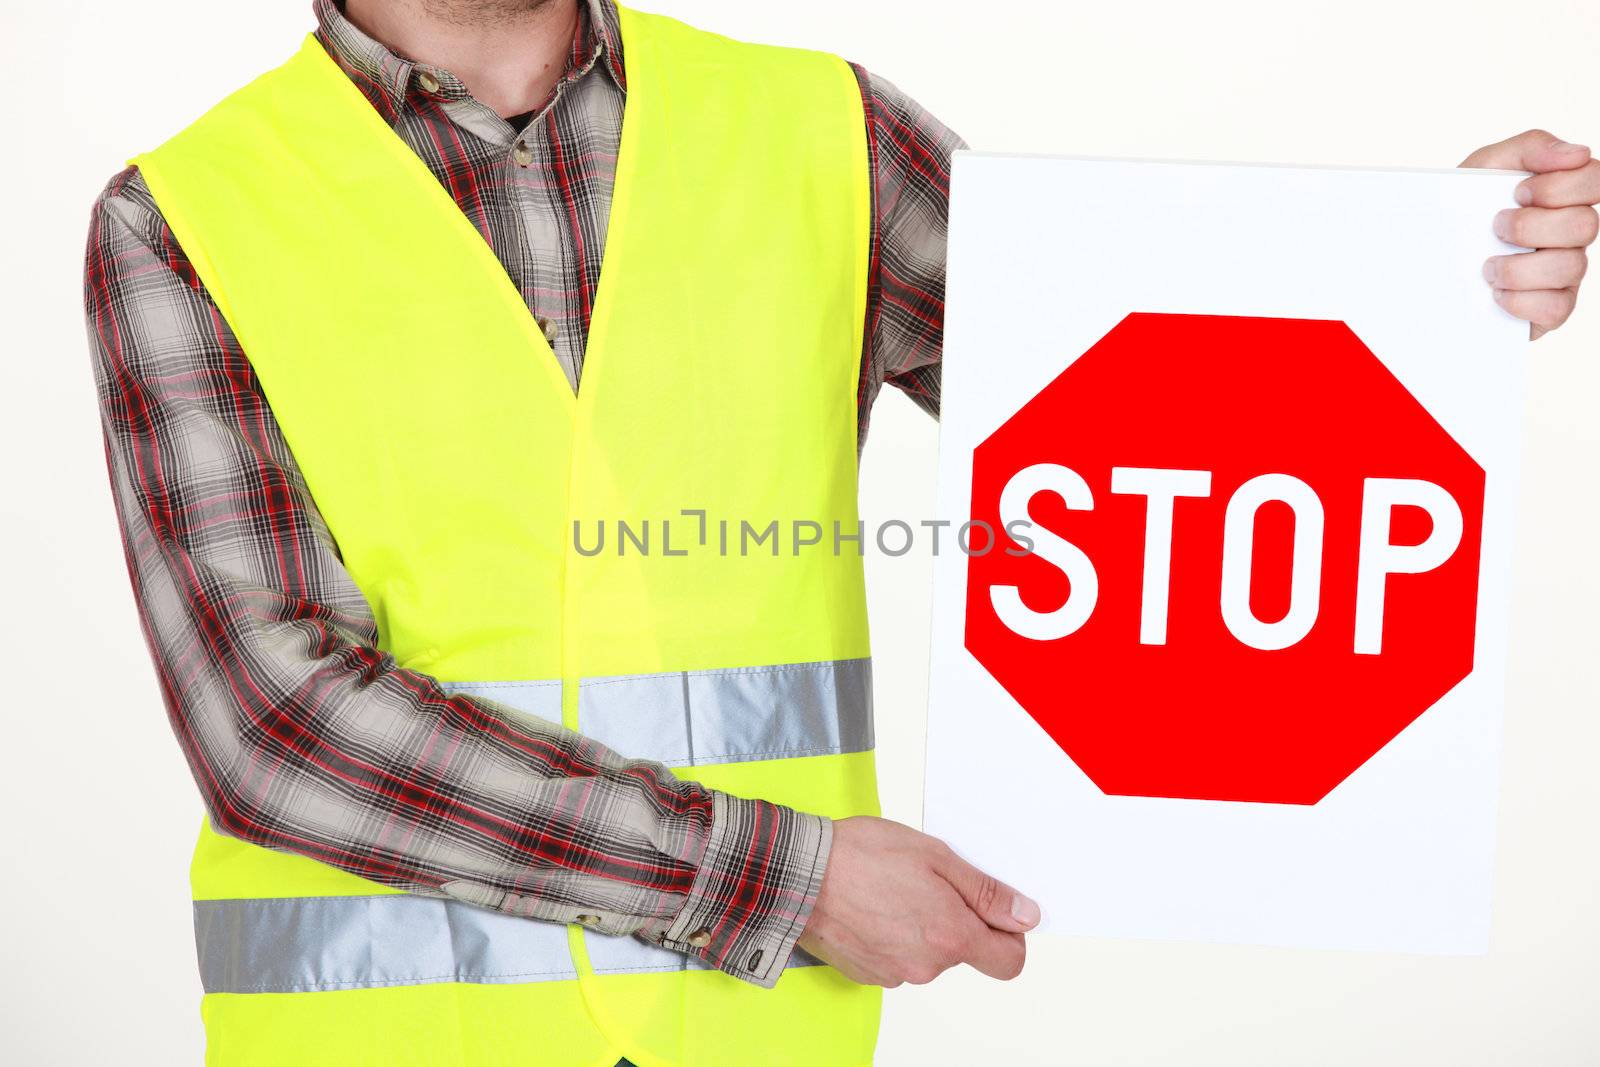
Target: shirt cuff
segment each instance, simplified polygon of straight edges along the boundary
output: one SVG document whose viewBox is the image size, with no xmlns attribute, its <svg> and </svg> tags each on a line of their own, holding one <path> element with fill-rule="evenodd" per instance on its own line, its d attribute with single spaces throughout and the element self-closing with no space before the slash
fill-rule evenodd
<svg viewBox="0 0 1600 1067">
<path fill-rule="evenodd" d="M 648 940 L 700 959 L 733 976 L 768 989 L 777 982 L 809 920 L 822 881 L 831 845 L 832 821 L 765 801 L 740 798 L 715 792 L 713 822 L 704 857 L 683 909 L 660 930 L 640 931 Z"/>
</svg>

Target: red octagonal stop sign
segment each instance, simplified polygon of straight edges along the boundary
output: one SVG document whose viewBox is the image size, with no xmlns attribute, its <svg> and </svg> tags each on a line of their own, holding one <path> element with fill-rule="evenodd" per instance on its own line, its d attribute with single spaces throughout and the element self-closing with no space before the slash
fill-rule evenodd
<svg viewBox="0 0 1600 1067">
<path fill-rule="evenodd" d="M 1472 670 L 1485 473 L 1344 323 L 1333 321 L 1133 313 L 974 450 L 971 519 L 997 531 L 986 552 L 969 559 L 965 646 L 1100 788 L 1110 794 L 1308 804 L 1320 800 Z"/>
</svg>

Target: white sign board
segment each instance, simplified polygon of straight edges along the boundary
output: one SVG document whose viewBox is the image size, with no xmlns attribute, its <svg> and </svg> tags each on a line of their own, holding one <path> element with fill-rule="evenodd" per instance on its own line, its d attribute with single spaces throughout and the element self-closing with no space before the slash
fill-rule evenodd
<svg viewBox="0 0 1600 1067">
<path fill-rule="evenodd" d="M 1493 172 L 1322 169 L 959 154 L 953 176 L 938 517 L 966 530 L 967 549 L 937 559 L 924 827 L 972 861 L 1041 901 L 1047 931 L 1445 954 L 1486 950 L 1527 327 L 1497 307 L 1480 272 L 1485 257 L 1509 251 L 1490 231 L 1521 175 Z"/>
</svg>

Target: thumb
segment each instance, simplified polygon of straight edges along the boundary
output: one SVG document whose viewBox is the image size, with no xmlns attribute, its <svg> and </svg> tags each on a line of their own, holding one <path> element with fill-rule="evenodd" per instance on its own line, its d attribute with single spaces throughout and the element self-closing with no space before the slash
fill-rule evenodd
<svg viewBox="0 0 1600 1067">
<path fill-rule="evenodd" d="M 1041 917 L 1039 904 L 951 853 L 937 872 L 957 891 L 969 908 L 992 929 L 1023 934 L 1037 925 Z"/>
<path fill-rule="evenodd" d="M 1530 130 L 1498 143 L 1481 148 L 1466 159 L 1460 166 L 1470 168 L 1520 170 L 1538 173 L 1579 168 L 1590 162 L 1591 154 L 1587 147 L 1568 143 L 1543 130 Z"/>
</svg>

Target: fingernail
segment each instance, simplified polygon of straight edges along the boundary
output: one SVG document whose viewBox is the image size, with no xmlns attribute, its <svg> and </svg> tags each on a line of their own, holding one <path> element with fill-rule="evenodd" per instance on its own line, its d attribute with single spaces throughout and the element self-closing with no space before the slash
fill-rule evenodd
<svg viewBox="0 0 1600 1067">
<path fill-rule="evenodd" d="M 1564 153 L 1588 152 L 1587 146 L 1561 141 L 1558 142 L 1551 146 L 1553 150 Z"/>
<path fill-rule="evenodd" d="M 1493 230 L 1496 236 L 1506 239 L 1510 229 L 1511 220 L 1515 209 L 1506 209 L 1497 213 L 1494 219 Z"/>
<path fill-rule="evenodd" d="M 1491 257 L 1484 262 L 1482 273 L 1486 281 L 1493 285 L 1498 279 L 1500 263 L 1500 257 Z"/>
<path fill-rule="evenodd" d="M 1514 191 L 1514 196 L 1517 202 L 1523 205 L 1530 205 L 1533 203 L 1534 195 L 1530 184 L 1525 181 L 1517 186 Z"/>
<path fill-rule="evenodd" d="M 1019 893 L 1015 893 L 1013 899 L 1011 912 L 1014 919 L 1023 926 L 1031 928 L 1039 922 L 1041 917 L 1041 913 L 1038 903 Z"/>
</svg>

